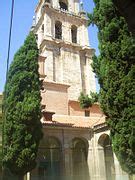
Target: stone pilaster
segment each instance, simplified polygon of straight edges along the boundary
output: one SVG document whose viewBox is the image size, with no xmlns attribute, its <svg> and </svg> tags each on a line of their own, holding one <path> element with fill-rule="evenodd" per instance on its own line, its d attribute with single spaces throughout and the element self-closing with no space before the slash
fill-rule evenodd
<svg viewBox="0 0 135 180">
<path fill-rule="evenodd" d="M 96 165 L 97 175 L 97 179 L 95 180 L 106 180 L 106 175 L 105 164 L 104 149 L 103 147 L 97 147 L 96 150 Z"/>
<path fill-rule="evenodd" d="M 86 91 L 87 89 L 86 93 L 88 94 L 91 92 L 89 91 L 96 92 L 96 88 L 95 75 L 93 72 L 92 65 L 91 67 L 92 63 L 92 54 L 91 56 L 86 53 L 86 76 L 87 74 L 86 81 L 86 86 L 87 84 Z"/>
<path fill-rule="evenodd" d="M 64 178 L 62 179 L 67 180 L 71 179 L 72 173 L 72 150 L 69 144 L 66 139 L 65 137 L 64 139 L 64 140 L 63 144 L 64 142 L 63 147 L 63 159 L 64 165 L 63 163 L 64 167 L 64 175 L 63 173 Z"/>
</svg>

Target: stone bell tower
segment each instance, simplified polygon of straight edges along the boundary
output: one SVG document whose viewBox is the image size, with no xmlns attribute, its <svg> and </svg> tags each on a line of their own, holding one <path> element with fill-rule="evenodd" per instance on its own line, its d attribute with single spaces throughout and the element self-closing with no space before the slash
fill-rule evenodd
<svg viewBox="0 0 135 180">
<path fill-rule="evenodd" d="M 62 180 L 66 179 L 83 180 L 103 180 L 118 179 L 127 180 L 128 178 L 123 175 L 116 158 L 113 154 L 109 138 L 109 129 L 105 122 L 105 117 L 99 106 L 101 106 L 97 103 L 86 109 L 81 109 L 78 100 L 81 91 L 88 94 L 92 91 L 96 91 L 96 86 L 94 74 L 91 67 L 92 57 L 94 53 L 94 49 L 90 48 L 89 44 L 86 15 L 83 9 L 83 3 L 78 0 L 39 0 L 38 4 L 35 11 L 36 15 L 33 26 L 33 30 L 37 37 L 37 41 L 40 53 L 39 60 L 39 71 L 43 86 L 41 91 L 42 101 L 42 114 L 41 123 L 42 121 L 44 135 L 39 147 L 37 159 L 37 166 L 31 173 L 30 180 L 34 180 L 36 177 L 40 179 Z"/>
<path fill-rule="evenodd" d="M 39 59 L 40 65 L 40 74 L 42 74 L 42 78 L 45 75 L 44 83 L 46 83 L 45 87 L 53 88 L 57 86 L 57 90 L 60 91 L 66 89 L 68 95 L 68 101 L 77 101 L 81 91 L 89 95 L 90 91 L 96 92 L 96 86 L 94 74 L 91 67 L 92 57 L 94 53 L 94 49 L 90 48 L 88 35 L 86 14 L 84 13 L 82 5 L 79 0 L 39 0 L 36 10 L 35 26 L 34 31 L 37 36 L 38 47 L 40 51 L 41 59 Z"/>
</svg>

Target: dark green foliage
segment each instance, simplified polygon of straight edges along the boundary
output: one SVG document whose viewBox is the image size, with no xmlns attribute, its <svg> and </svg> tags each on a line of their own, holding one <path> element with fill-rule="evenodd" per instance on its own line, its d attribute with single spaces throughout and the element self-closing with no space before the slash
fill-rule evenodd
<svg viewBox="0 0 135 180">
<path fill-rule="evenodd" d="M 80 103 L 80 107 L 83 109 L 88 108 L 92 106 L 92 104 L 91 100 L 89 96 L 84 94 L 85 93 L 81 92 L 80 97 L 78 99 Z"/>
<path fill-rule="evenodd" d="M 34 34 L 30 33 L 26 39 L 23 46 L 19 49 L 17 53 L 15 54 L 14 59 L 9 69 L 7 82 L 5 88 L 6 90 L 4 96 L 4 156 L 3 163 L 4 167 L 10 170 L 14 174 L 19 175 L 23 175 L 27 172 L 32 170 L 36 165 L 36 159 L 38 148 L 39 142 L 42 136 L 42 127 L 40 121 L 41 115 L 40 100 L 41 102 L 40 91 L 40 87 L 41 85 L 39 80 L 38 67 L 38 50 L 37 45 Z"/>
<path fill-rule="evenodd" d="M 135 105 L 134 107 L 135 99 L 135 39 L 128 30 L 128 28 L 124 18 L 120 16 L 119 12 L 117 10 L 114 6 L 111 0 L 94 0 L 95 6 L 93 14 L 89 15 L 90 19 L 90 23 L 96 24 L 99 30 L 98 36 L 99 40 L 100 57 L 93 57 L 93 68 L 98 78 L 101 87 L 100 94 L 100 99 L 102 108 L 107 117 L 107 121 L 111 131 L 111 136 L 114 150 L 122 167 L 127 173 L 131 174 L 135 174 Z"/>
<path fill-rule="evenodd" d="M 99 102 L 99 94 L 96 92 L 90 92 L 90 95 L 92 104 Z"/>
<path fill-rule="evenodd" d="M 83 109 L 91 107 L 92 105 L 93 104 L 97 102 L 98 102 L 99 97 L 97 93 L 91 92 L 90 91 L 90 96 L 86 95 L 82 92 L 81 93 L 79 98 L 78 98 L 80 105 L 81 108 Z"/>
<path fill-rule="evenodd" d="M 133 0 L 127 0 L 129 1 L 125 0 L 120 1 L 122 0 L 112 0 L 115 5 L 118 9 L 122 16 L 124 16 L 128 25 L 130 31 L 135 35 L 135 19 L 134 21 L 135 13 L 135 1 Z"/>
<path fill-rule="evenodd" d="M 2 168 L 2 141 L 1 143 L 2 135 L 2 124 L 0 121 L 0 174 L 1 176 Z M 0 120 L 1 121 L 1 117 Z"/>
<path fill-rule="evenodd" d="M 0 93 L 0 175 L 1 177 L 2 169 L 2 96 Z"/>
</svg>

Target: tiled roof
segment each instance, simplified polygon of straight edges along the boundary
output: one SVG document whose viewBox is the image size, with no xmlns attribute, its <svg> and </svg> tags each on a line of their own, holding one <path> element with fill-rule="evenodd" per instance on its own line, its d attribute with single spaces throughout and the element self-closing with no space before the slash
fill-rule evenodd
<svg viewBox="0 0 135 180">
<path fill-rule="evenodd" d="M 45 120 L 44 116 L 41 120 L 42 124 L 48 126 L 62 127 L 77 128 L 88 128 L 86 129 L 92 128 L 97 125 L 99 125 L 105 123 L 105 116 L 97 117 L 88 117 L 78 116 L 74 116 L 58 115 L 54 115 L 52 121 L 50 120 Z"/>
</svg>

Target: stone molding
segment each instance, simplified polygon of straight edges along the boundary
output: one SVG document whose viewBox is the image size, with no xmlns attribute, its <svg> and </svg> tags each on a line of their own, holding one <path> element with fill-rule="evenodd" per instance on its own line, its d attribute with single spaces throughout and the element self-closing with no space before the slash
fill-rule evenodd
<svg viewBox="0 0 135 180">
<path fill-rule="evenodd" d="M 46 48 L 50 50 L 54 49 L 54 45 L 60 48 L 66 47 L 71 49 L 75 48 L 74 49 L 81 52 L 85 52 L 86 53 L 86 57 L 88 58 L 92 58 L 93 54 L 94 56 L 95 50 L 95 49 L 89 47 L 91 46 L 81 46 L 78 44 L 73 43 L 64 41 L 65 40 L 61 40 L 52 38 L 50 39 L 44 38 L 42 41 L 41 45 L 40 46 L 40 50 L 42 51 L 45 46 L 47 47 Z M 52 48 L 46 45 L 47 43 L 48 43 L 52 44 Z"/>
</svg>

